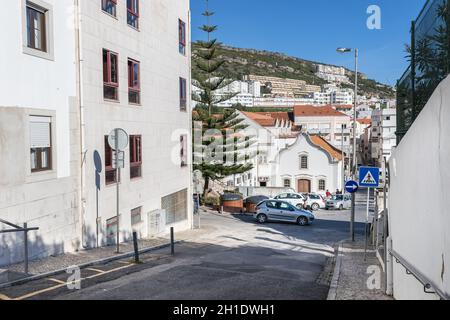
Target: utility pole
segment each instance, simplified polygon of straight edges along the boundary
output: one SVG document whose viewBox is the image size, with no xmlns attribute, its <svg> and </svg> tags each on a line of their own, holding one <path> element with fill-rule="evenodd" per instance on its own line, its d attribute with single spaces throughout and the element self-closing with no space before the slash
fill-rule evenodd
<svg viewBox="0 0 450 320">
<path fill-rule="evenodd" d="M 356 180 L 357 161 L 356 150 L 357 145 L 356 142 L 356 130 L 357 126 L 356 123 L 357 111 L 358 89 L 358 59 L 359 53 L 358 48 L 354 49 L 355 53 L 355 90 L 354 95 L 355 99 L 354 104 L 353 130 L 353 154 L 352 173 L 353 179 Z M 354 226 L 355 222 L 355 211 L 356 197 L 356 193 L 353 193 L 352 196 L 351 222 L 351 237 L 352 241 L 355 241 L 355 230 Z"/>
<path fill-rule="evenodd" d="M 347 48 L 341 47 L 337 48 L 337 52 L 342 53 L 346 53 L 354 51 L 355 55 L 355 80 L 354 99 L 353 122 L 353 155 L 352 159 L 351 168 L 352 179 L 356 181 L 357 162 L 357 158 L 356 154 L 357 150 L 356 136 L 357 122 L 357 111 L 358 89 L 358 63 L 359 51 L 357 48 L 351 49 L 353 48 Z M 352 204 L 350 224 L 350 229 L 351 237 L 352 241 L 355 241 L 355 232 L 354 228 L 355 220 L 355 207 L 356 193 L 352 193 Z"/>
<path fill-rule="evenodd" d="M 344 190 L 345 184 L 345 161 L 344 144 L 344 124 L 342 124 L 341 127 L 341 146 L 342 164 L 342 184 L 341 189 Z"/>
</svg>

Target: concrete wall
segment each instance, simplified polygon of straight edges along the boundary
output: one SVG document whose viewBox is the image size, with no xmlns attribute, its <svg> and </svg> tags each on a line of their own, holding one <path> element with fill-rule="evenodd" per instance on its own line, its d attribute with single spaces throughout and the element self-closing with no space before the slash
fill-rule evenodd
<svg viewBox="0 0 450 320">
<path fill-rule="evenodd" d="M 450 218 L 448 200 L 450 192 L 450 168 L 449 164 L 450 154 L 450 78 L 446 78 L 439 86 L 415 122 L 394 152 L 389 162 L 391 173 L 391 183 L 389 201 L 389 219 L 390 233 L 393 243 L 393 249 L 449 296 L 450 292 Z M 393 260 L 394 295 L 396 299 L 437 299 L 436 295 L 424 293 L 423 286 L 410 275 L 407 275 L 404 268 Z"/>
<path fill-rule="evenodd" d="M 76 99 L 75 38 L 73 24 L 73 0 L 48 0 L 35 2 L 51 7 L 50 13 L 53 23 L 49 27 L 49 45 L 52 49 L 51 57 L 44 58 L 31 54 L 23 45 L 25 39 L 23 31 L 24 23 L 23 15 L 25 1 L 19 1 L 5 1 L 0 12 L 0 18 L 5 28 L 0 29 L 0 38 L 3 45 L 0 55 L 0 218 L 21 225 L 26 222 L 29 226 L 40 227 L 39 231 L 30 233 L 30 257 L 35 258 L 76 250 L 79 246 L 76 233 L 78 227 L 77 188 L 77 179 L 79 172 L 79 165 L 78 129 Z M 52 117 L 52 139 L 53 167 L 51 171 L 31 174 L 30 163 L 29 115 L 43 115 Z M 0 266 L 23 260 L 23 234 L 1 234 L 0 239 Z"/>
<path fill-rule="evenodd" d="M 143 236 L 147 236 L 148 215 L 153 211 L 161 208 L 161 198 L 184 189 L 188 188 L 188 219 L 178 225 L 179 229 L 190 227 L 192 218 L 191 183 L 191 167 L 180 168 L 180 134 L 191 136 L 191 125 L 190 94 L 188 93 L 187 111 L 180 111 L 179 100 L 179 77 L 185 78 L 190 83 L 190 49 L 189 45 L 185 56 L 179 53 L 178 44 L 178 19 L 181 18 L 186 24 L 190 43 L 189 0 L 170 1 L 162 0 L 140 1 L 140 26 L 138 31 L 127 25 L 125 0 L 118 2 L 116 19 L 101 10 L 100 1 L 81 1 L 81 18 L 83 22 L 81 32 L 83 88 L 82 105 L 84 112 L 84 120 L 86 161 L 84 165 L 84 182 L 83 186 L 84 222 L 83 244 L 88 247 L 94 246 L 96 235 L 97 200 L 99 209 L 100 243 L 105 243 L 106 221 L 116 215 L 116 185 L 105 185 L 105 173 L 103 169 L 100 178 L 101 184 L 97 199 L 93 153 L 98 150 L 104 166 L 104 136 L 109 134 L 113 129 L 118 127 L 133 135 L 142 135 L 142 146 L 143 168 L 142 178 L 130 180 L 129 149 L 125 152 L 125 167 L 122 171 L 120 189 L 120 220 L 121 240 L 129 238 L 132 231 L 130 212 L 134 208 L 142 206 L 142 223 L 137 227 Z M 102 49 L 108 49 L 119 54 L 119 102 L 110 102 L 103 99 L 103 78 Z M 141 105 L 137 106 L 128 104 L 128 95 L 127 62 L 128 57 L 140 61 L 141 83 Z"/>
</svg>

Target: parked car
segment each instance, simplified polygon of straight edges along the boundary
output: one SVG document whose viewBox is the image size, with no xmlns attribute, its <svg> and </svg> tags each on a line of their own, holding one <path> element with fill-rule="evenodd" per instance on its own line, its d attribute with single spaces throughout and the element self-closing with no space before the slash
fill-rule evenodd
<svg viewBox="0 0 450 320">
<path fill-rule="evenodd" d="M 265 200 L 268 200 L 269 198 L 269 197 L 262 195 L 259 195 L 255 196 L 251 196 L 245 199 L 244 202 L 244 207 L 246 208 L 246 212 L 249 213 L 255 213 L 256 211 L 256 205 Z"/>
<path fill-rule="evenodd" d="M 294 206 L 295 206 L 299 208 L 303 208 L 303 206 L 307 198 L 306 196 L 300 193 L 282 193 L 273 198 L 276 200 L 279 200 L 287 202 Z"/>
<path fill-rule="evenodd" d="M 314 215 L 310 212 L 299 208 L 285 201 L 276 200 L 268 199 L 270 200 L 265 200 L 259 203 L 256 208 L 256 212 L 253 217 L 260 223 L 264 223 L 272 221 L 285 222 L 292 222 L 304 226 L 311 224 L 315 219 Z"/>
<path fill-rule="evenodd" d="M 343 194 L 345 195 L 333 195 L 331 199 L 327 200 L 326 205 L 326 209 L 329 210 L 339 210 L 350 209 L 351 207 L 351 195 L 347 194 Z"/>
<path fill-rule="evenodd" d="M 309 194 L 306 196 L 306 200 L 304 203 L 304 208 L 307 209 L 309 208 L 314 211 L 318 211 L 317 210 L 326 208 L 326 202 L 324 198 L 321 195 L 317 194 Z"/>
</svg>

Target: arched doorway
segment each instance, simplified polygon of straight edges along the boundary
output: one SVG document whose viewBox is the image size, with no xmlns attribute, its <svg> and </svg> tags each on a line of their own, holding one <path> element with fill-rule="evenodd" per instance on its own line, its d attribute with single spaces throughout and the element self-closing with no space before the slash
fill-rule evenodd
<svg viewBox="0 0 450 320">
<path fill-rule="evenodd" d="M 297 191 L 300 193 L 311 193 L 311 181 L 306 179 L 299 179 L 297 185 Z"/>
</svg>

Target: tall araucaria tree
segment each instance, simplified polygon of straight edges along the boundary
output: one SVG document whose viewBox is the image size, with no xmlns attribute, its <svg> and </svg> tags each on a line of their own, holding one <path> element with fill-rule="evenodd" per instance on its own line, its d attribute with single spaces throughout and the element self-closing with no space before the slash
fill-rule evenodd
<svg viewBox="0 0 450 320">
<path fill-rule="evenodd" d="M 242 174 L 254 168 L 250 161 L 256 154 L 252 147 L 255 142 L 252 137 L 245 133 L 247 126 L 243 124 L 236 110 L 227 108 L 218 108 L 217 105 L 233 98 L 236 94 L 217 93 L 235 80 L 222 76 L 221 71 L 225 61 L 218 56 L 218 50 L 220 46 L 216 39 L 212 39 L 212 35 L 217 29 L 217 25 L 210 25 L 210 20 L 214 13 L 209 10 L 209 0 L 205 0 L 207 8 L 203 14 L 208 22 L 199 28 L 207 34 L 207 41 L 198 41 L 198 49 L 193 52 L 193 61 L 194 65 L 193 76 L 193 83 L 194 89 L 193 100 L 197 102 L 196 108 L 193 112 L 194 130 L 194 170 L 200 170 L 205 181 L 203 193 L 205 197 L 209 189 L 210 181 L 217 181 L 234 174 Z"/>
</svg>

